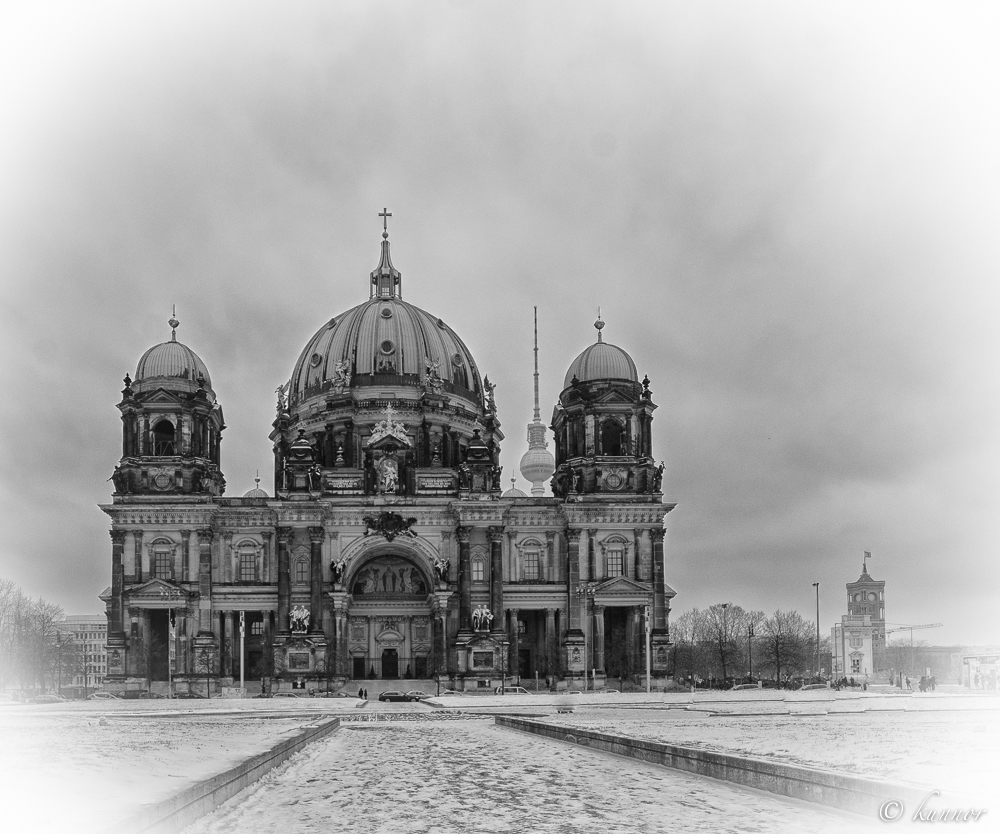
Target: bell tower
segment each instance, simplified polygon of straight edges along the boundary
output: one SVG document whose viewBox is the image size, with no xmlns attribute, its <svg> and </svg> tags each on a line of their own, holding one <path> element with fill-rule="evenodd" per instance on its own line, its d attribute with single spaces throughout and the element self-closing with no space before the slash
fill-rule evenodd
<svg viewBox="0 0 1000 834">
<path fill-rule="evenodd" d="M 599 317 L 594 326 L 597 330 L 597 341 L 576 358 L 566 374 L 565 385 L 553 415 L 552 428 L 556 440 L 555 473 L 552 483 L 554 496 L 566 498 L 573 495 L 602 493 L 615 495 L 658 494 L 661 489 L 663 466 L 656 466 L 652 455 L 651 432 L 652 413 L 655 408 L 647 376 L 640 384 L 632 358 L 623 349 L 603 341 L 602 333 L 605 323 Z"/>
<path fill-rule="evenodd" d="M 176 340 L 177 319 L 173 315 L 168 322 L 172 330 L 170 340 L 150 348 L 139 360 L 134 381 L 127 375 L 118 408 L 121 413 L 123 437 L 121 458 L 112 476 L 115 494 L 197 494 L 220 495 L 225 491 L 225 479 L 220 467 L 221 434 L 225 427 L 221 406 L 217 403 L 206 366 L 193 350 Z"/>
</svg>

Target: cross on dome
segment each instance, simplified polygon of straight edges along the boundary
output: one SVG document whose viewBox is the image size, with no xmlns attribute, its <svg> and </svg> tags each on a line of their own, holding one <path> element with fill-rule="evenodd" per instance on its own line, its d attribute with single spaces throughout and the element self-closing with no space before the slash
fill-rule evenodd
<svg viewBox="0 0 1000 834">
<path fill-rule="evenodd" d="M 388 209 L 384 207 L 382 212 L 377 215 L 383 218 L 384 225 L 383 238 L 386 239 L 388 238 L 387 227 L 387 218 L 393 215 L 386 210 Z"/>
<path fill-rule="evenodd" d="M 176 342 L 176 329 L 179 325 L 179 322 L 176 317 L 176 306 L 172 304 L 172 315 L 168 322 L 169 325 L 172 329 L 171 337 L 171 341 Z"/>
</svg>

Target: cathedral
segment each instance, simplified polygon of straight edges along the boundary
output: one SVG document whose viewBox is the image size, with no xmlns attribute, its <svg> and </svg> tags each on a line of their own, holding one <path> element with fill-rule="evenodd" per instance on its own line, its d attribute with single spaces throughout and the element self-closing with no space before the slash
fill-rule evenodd
<svg viewBox="0 0 1000 834">
<path fill-rule="evenodd" d="M 106 688 L 213 695 L 244 680 L 251 693 L 305 689 L 328 692 L 363 680 L 432 679 L 449 688 L 467 691 L 538 679 L 555 689 L 601 687 L 610 679 L 645 674 L 647 661 L 655 680 L 668 675 L 670 588 L 665 579 L 664 516 L 676 505 L 664 502 L 652 444 L 653 394 L 628 353 L 603 339 L 600 319 L 595 340 L 570 363 L 552 418 L 554 456 L 539 412 L 536 327 L 534 412 L 520 469 L 532 492 L 503 488 L 499 458 L 502 435 L 492 386 L 457 333 L 440 318 L 403 299 L 402 274 L 393 266 L 385 224 L 379 263 L 367 278 L 369 299 L 327 320 L 304 347 L 287 382 L 279 387 L 271 432 L 274 460 L 271 494 L 258 486 L 241 497 L 227 497 L 219 444 L 226 425 L 207 365 L 176 337 L 177 316 L 170 318 L 171 338 L 146 350 L 121 392 L 122 447 L 111 502 L 100 507 L 111 517 L 111 586 L 102 594 L 108 621 Z"/>
</svg>

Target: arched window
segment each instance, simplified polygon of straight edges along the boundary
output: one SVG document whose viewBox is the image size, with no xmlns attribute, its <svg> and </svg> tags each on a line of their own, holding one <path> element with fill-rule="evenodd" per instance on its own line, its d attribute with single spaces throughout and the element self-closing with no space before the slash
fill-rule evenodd
<svg viewBox="0 0 1000 834">
<path fill-rule="evenodd" d="M 296 561 L 294 565 L 293 582 L 296 584 L 309 584 L 309 561 L 305 558 L 301 558 Z"/>
<path fill-rule="evenodd" d="M 152 543 L 151 548 L 151 557 L 150 561 L 151 567 L 151 576 L 157 578 L 171 580 L 173 577 L 173 556 L 174 552 L 173 543 L 165 539 L 161 539 Z"/>
<path fill-rule="evenodd" d="M 619 576 L 625 575 L 625 562 L 627 554 L 627 544 L 625 540 L 617 536 L 601 542 L 601 547 L 606 560 L 606 578 L 613 578 Z"/>
<path fill-rule="evenodd" d="M 153 455 L 160 456 L 175 455 L 175 432 L 174 427 L 170 421 L 165 419 L 162 419 L 155 424 L 152 431 L 153 445 Z"/>
<path fill-rule="evenodd" d="M 471 564 L 472 582 L 482 583 L 485 582 L 485 559 L 477 558 L 472 560 Z"/>
<path fill-rule="evenodd" d="M 527 581 L 538 581 L 540 577 L 540 557 L 542 545 L 534 541 L 528 541 L 521 546 L 522 568 L 522 578 Z"/>
<path fill-rule="evenodd" d="M 237 550 L 237 574 L 239 582 L 253 582 L 257 581 L 257 549 L 255 545 L 251 543 L 240 544 Z"/>
<path fill-rule="evenodd" d="M 618 456 L 625 454 L 623 446 L 624 430 L 621 424 L 615 418 L 607 418 L 601 425 L 601 454 L 606 455 Z"/>
</svg>

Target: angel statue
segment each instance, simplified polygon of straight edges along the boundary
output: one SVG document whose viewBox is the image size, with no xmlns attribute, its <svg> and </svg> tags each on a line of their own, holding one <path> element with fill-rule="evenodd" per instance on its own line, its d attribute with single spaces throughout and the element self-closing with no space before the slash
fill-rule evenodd
<svg viewBox="0 0 1000 834">
<path fill-rule="evenodd" d="M 275 393 L 277 394 L 277 404 L 276 408 L 278 413 L 286 411 L 287 407 L 286 392 L 290 384 L 286 382 L 275 389 Z"/>
<path fill-rule="evenodd" d="M 289 616 L 290 622 L 290 628 L 292 633 L 305 633 L 308 629 L 310 614 L 309 610 L 300 604 L 291 609 Z"/>
</svg>

